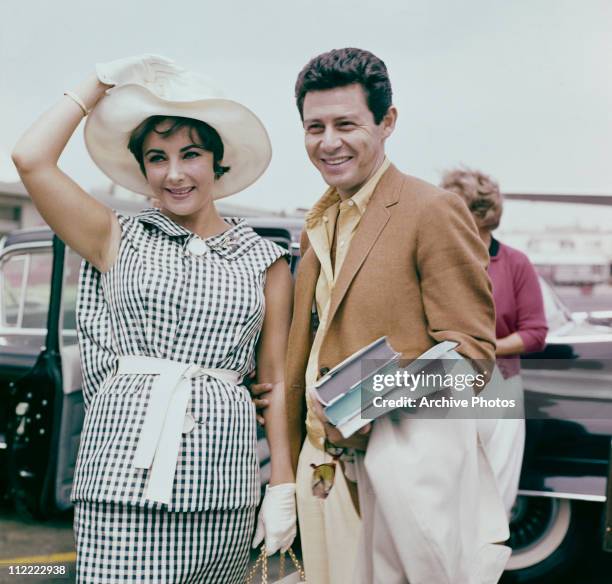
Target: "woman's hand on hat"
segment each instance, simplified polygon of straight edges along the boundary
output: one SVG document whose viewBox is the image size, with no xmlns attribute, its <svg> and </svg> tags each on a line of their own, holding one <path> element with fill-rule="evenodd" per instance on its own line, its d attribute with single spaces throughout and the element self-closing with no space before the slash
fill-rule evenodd
<svg viewBox="0 0 612 584">
<path fill-rule="evenodd" d="M 96 73 L 100 82 L 106 85 L 117 87 L 132 83 L 139 84 L 146 84 L 153 83 L 161 77 L 165 77 L 175 75 L 185 71 L 177 65 L 173 61 L 157 55 L 146 54 L 140 56 L 124 58 L 104 63 L 96 64 Z"/>
</svg>

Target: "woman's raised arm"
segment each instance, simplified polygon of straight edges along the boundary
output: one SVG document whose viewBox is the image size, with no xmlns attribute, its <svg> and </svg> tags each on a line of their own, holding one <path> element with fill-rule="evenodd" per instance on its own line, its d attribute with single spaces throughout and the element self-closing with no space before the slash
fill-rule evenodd
<svg viewBox="0 0 612 584">
<path fill-rule="evenodd" d="M 171 61 L 155 55 L 142 55 L 96 65 L 96 75 L 84 81 L 39 118 L 19 140 L 13 151 L 13 160 L 25 186 L 43 218 L 62 240 L 101 271 L 107 271 L 114 263 L 118 250 L 121 230 L 115 214 L 107 207 L 88 194 L 57 167 L 57 162 L 68 141 L 84 116 L 94 108 L 110 87 L 150 81 L 159 76 L 172 75 L 182 70 Z"/>
<path fill-rule="evenodd" d="M 104 85 L 93 75 L 72 91 L 76 99 L 66 95 L 38 119 L 19 140 L 13 151 L 13 160 L 24 184 L 42 217 L 64 242 L 102 271 L 109 270 L 116 257 L 120 235 L 120 227 L 113 211 L 88 194 L 76 183 L 58 168 L 57 162 L 68 141 L 85 115 L 82 106 L 88 111 L 94 108 L 110 85 Z"/>
</svg>

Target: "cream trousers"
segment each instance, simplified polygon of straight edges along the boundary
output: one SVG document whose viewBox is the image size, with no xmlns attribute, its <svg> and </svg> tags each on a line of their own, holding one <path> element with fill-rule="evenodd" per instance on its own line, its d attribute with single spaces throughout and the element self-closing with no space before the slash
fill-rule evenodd
<svg viewBox="0 0 612 584">
<path fill-rule="evenodd" d="M 313 497 L 311 488 L 312 476 L 311 462 L 316 465 L 332 461 L 329 455 L 313 446 L 307 437 L 300 454 L 296 482 L 297 505 L 306 580 L 316 584 L 349 584 L 354 582 L 354 576 L 358 543 L 360 538 L 361 522 L 355 510 L 346 484 L 346 480 L 339 466 L 336 467 L 335 482 L 326 500 Z"/>
</svg>

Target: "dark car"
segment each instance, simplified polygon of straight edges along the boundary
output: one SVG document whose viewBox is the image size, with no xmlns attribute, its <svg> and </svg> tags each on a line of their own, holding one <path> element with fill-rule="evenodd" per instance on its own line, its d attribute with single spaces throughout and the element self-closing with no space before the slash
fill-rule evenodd
<svg viewBox="0 0 612 584">
<path fill-rule="evenodd" d="M 514 550 L 507 569 L 516 582 L 555 582 L 571 565 L 589 545 L 603 546 L 608 551 L 612 551 L 612 508 L 605 503 L 611 498 L 612 469 L 612 327 L 586 314 L 572 314 L 545 279 L 540 279 L 549 329 L 545 351 L 524 356 L 522 362 L 527 428 L 526 447 L 518 497 L 512 513 L 510 544 Z"/>
</svg>

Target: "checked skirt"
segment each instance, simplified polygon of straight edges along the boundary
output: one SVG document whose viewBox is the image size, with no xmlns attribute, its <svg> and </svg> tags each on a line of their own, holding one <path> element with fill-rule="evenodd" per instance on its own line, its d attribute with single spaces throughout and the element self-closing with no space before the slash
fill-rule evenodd
<svg viewBox="0 0 612 584">
<path fill-rule="evenodd" d="M 175 512 L 107 502 L 76 502 L 74 523 L 77 552 L 77 583 L 118 584 L 125 582 L 135 582 L 151 584 L 242 584 L 246 576 L 255 518 L 255 507 L 226 510 L 215 510 L 195 512 Z"/>
</svg>

